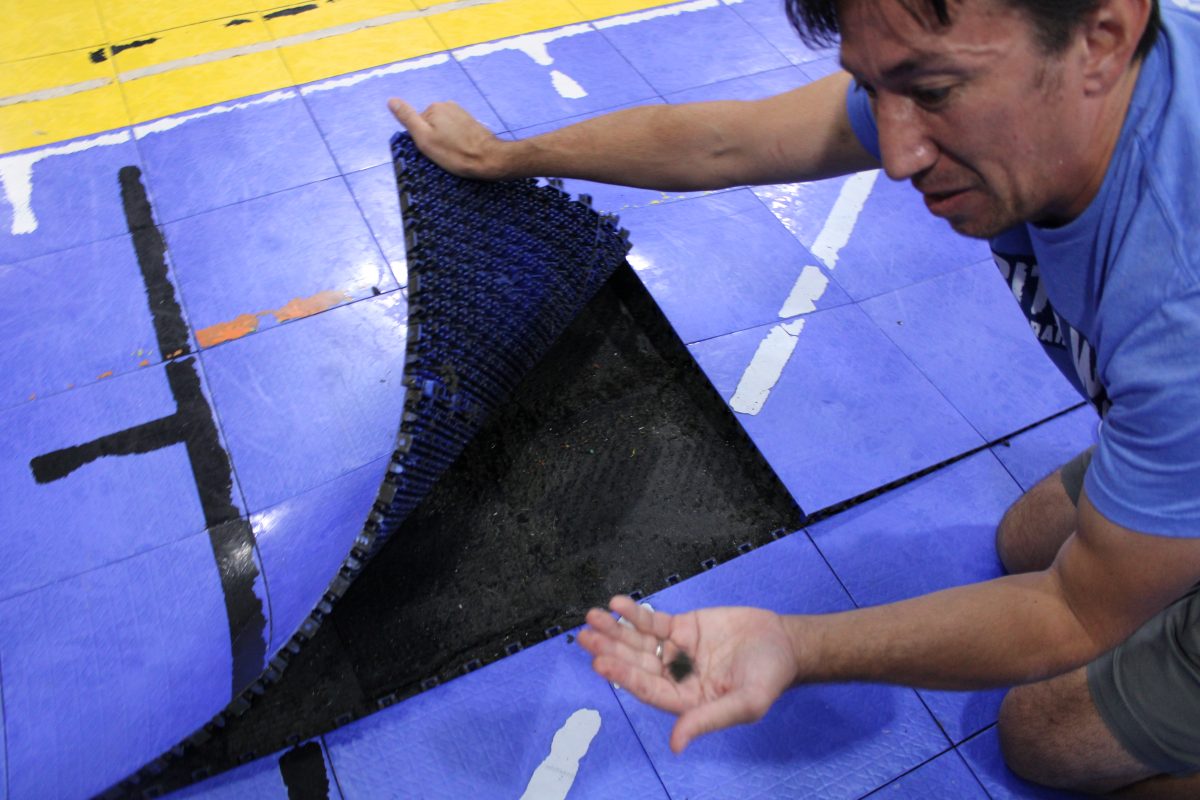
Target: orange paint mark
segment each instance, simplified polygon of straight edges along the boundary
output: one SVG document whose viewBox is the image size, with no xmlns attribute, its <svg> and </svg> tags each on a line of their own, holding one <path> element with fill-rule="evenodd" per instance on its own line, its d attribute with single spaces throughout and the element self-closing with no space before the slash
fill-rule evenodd
<svg viewBox="0 0 1200 800">
<path fill-rule="evenodd" d="M 97 380 L 100 380 L 111 377 L 114 374 L 112 370 L 110 370 L 100 374 L 97 378 Z"/>
<path fill-rule="evenodd" d="M 345 291 L 327 290 L 306 298 L 294 298 L 279 309 L 243 314 L 231 320 L 213 325 L 197 331 L 197 341 L 202 349 L 243 337 L 258 330 L 260 317 L 272 316 L 280 323 L 311 316 L 353 299 Z"/>
<path fill-rule="evenodd" d="M 31 394 L 28 399 L 30 400 L 28 401 L 32 401 L 36 400 L 36 393 L 31 393 Z"/>
<path fill-rule="evenodd" d="M 271 312 L 280 323 L 313 315 L 353 299 L 346 293 L 333 290 L 327 290 L 307 298 L 294 298 L 281 308 Z"/>
<path fill-rule="evenodd" d="M 184 351 L 181 348 L 171 353 L 166 356 L 166 359 L 169 360 L 176 358 L 182 355 Z"/>
<path fill-rule="evenodd" d="M 232 320 L 216 324 L 197 331 L 197 340 L 200 347 L 205 348 L 228 341 L 240 338 L 254 332 L 258 329 L 258 317 L 254 314 L 242 314 Z"/>
<path fill-rule="evenodd" d="M 140 367 L 145 367 L 150 365 L 150 361 L 147 359 L 143 359 L 145 360 L 140 361 L 138 365 Z"/>
</svg>

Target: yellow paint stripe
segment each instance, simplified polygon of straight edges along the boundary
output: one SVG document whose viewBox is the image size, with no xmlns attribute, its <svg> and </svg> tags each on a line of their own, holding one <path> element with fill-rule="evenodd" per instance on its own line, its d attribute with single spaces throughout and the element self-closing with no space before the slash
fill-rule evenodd
<svg viewBox="0 0 1200 800">
<path fill-rule="evenodd" d="M 113 53 L 111 45 L 105 47 L 106 60 L 97 63 L 90 48 L 0 64 L 0 154 L 40 146 L 233 100 L 460 47 L 667 4 L 662 0 L 342 0 L 310 3 L 317 8 L 296 15 L 274 16 L 258 11 L 212 19 L 213 14 L 243 8 L 247 0 L 220 0 L 197 11 L 192 0 L 162 0 L 154 4 L 135 4 L 125 0 L 97 0 L 106 26 L 151 43 Z M 149 24 L 178 24 L 200 15 L 208 20 L 143 34 Z"/>
</svg>

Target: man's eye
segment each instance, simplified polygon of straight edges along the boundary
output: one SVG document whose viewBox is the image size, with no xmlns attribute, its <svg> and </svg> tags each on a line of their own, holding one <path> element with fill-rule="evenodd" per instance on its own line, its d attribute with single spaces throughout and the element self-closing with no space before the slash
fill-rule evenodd
<svg viewBox="0 0 1200 800">
<path fill-rule="evenodd" d="M 930 108 L 936 108 L 945 102 L 949 97 L 953 87 L 941 87 L 939 88 L 914 88 L 909 92 L 914 100 L 921 105 Z"/>
</svg>

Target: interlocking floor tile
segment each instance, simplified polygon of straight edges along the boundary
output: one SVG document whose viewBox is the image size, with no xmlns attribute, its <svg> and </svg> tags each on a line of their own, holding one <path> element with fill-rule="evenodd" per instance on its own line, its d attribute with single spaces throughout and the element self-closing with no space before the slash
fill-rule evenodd
<svg viewBox="0 0 1200 800">
<path fill-rule="evenodd" d="M 344 306 L 219 346 L 203 353 L 207 374 L 250 512 L 261 511 L 370 463 L 392 451 L 404 394 L 402 375 L 405 348 L 406 304 L 399 291 Z"/>
<path fill-rule="evenodd" d="M 1088 405 L 1045 423 L 1005 443 L 992 448 L 994 453 L 1022 487 L 1026 490 L 1073 458 L 1096 441 L 1099 421 L 1094 408 Z"/>
<path fill-rule="evenodd" d="M 0 262 L 9 264 L 122 234 L 127 230 L 117 173 L 123 166 L 140 164 L 139 154 L 127 129 L 36 150 L 0 157 Z"/>
<path fill-rule="evenodd" d="M 963 415 L 990 442 L 1077 404 L 1081 397 L 1044 352 L 991 260 L 935 277 L 931 279 L 863 302 L 861 307 Z"/>
<path fill-rule="evenodd" d="M 920 196 L 910 185 L 891 181 L 880 172 L 872 183 L 867 175 L 808 183 L 760 187 L 753 189 L 806 247 L 824 253 L 820 242 L 835 230 L 844 234 L 849 219 L 849 239 L 837 252 L 835 279 L 856 301 L 894 290 L 990 258 L 986 243 L 956 235 L 944 221 L 929 214 Z M 836 207 L 840 214 L 830 214 Z M 826 227 L 830 219 L 834 228 Z"/>
<path fill-rule="evenodd" d="M 995 530 L 1005 510 L 1021 495 L 1020 489 L 990 453 L 982 452 L 810 527 L 809 535 L 859 606 L 880 605 L 960 585 L 987 580 L 1004 574 L 993 544 Z M 994 722 L 1004 690 L 977 692 L 938 692 L 921 690 L 922 696 L 952 741 L 960 742 Z"/>
<path fill-rule="evenodd" d="M 910 800 L 915 797 L 924 800 L 989 800 L 988 795 L 957 752 L 951 751 L 921 766 L 912 772 L 868 795 L 875 800 Z"/>
<path fill-rule="evenodd" d="M 455 101 L 493 131 L 503 130 L 503 124 L 459 64 L 446 54 L 442 53 L 398 63 L 304 86 L 300 91 L 341 170 L 346 173 L 392 162 L 388 143 L 391 135 L 400 127 L 385 104 L 390 97 L 400 97 L 421 111 L 434 102 Z"/>
<path fill-rule="evenodd" d="M 629 211 L 621 216 L 634 244 L 629 260 L 684 342 L 695 342 L 815 310 L 848 303 L 849 299 L 819 266 L 816 258 L 796 242 L 750 191 L 740 190 Z M 799 281 L 807 302 L 787 303 Z"/>
<path fill-rule="evenodd" d="M 804 43 L 789 22 L 784 11 L 784 4 L 773 0 L 727 0 L 731 9 L 746 21 L 794 64 L 806 63 L 832 55 L 836 56 L 836 47 L 814 48 Z"/>
<path fill-rule="evenodd" d="M 396 280 L 402 287 L 407 285 L 407 255 L 394 167 L 389 163 L 345 175 L 346 181 L 376 241 Z"/>
<path fill-rule="evenodd" d="M 556 30 L 530 34 L 460 49 L 453 54 L 511 130 L 658 97 L 656 93 L 600 33 L 588 25 L 579 24 Z"/>
<path fill-rule="evenodd" d="M 699 0 L 670 8 L 598 21 L 594 24 L 661 95 L 728 79 L 787 66 L 789 62 L 780 52 L 731 9 L 712 0 Z M 698 48 L 696 42 L 704 42 L 704 46 Z"/>
<path fill-rule="evenodd" d="M 984 444 L 982 438 L 857 307 L 843 306 L 814 313 L 793 322 L 751 329 L 691 345 L 692 352 L 718 391 L 730 401 L 743 426 L 804 510 L 810 513 L 860 494 Z"/>
<path fill-rule="evenodd" d="M 259 97 L 227 103 L 136 128 L 159 224 L 337 175 L 337 169 L 306 107 L 295 90 L 286 90 Z"/>
<path fill-rule="evenodd" d="M 10 775 L 8 789 L 13 798 L 92 796 L 141 767 L 148 753 L 160 753 L 175 745 L 179 730 L 197 729 L 230 698 L 230 673 L 213 666 L 230 660 L 230 638 L 226 609 L 209 534 L 200 534 L 8 600 L 0 604 L 0 661 L 3 665 Z M 178 619 L 189 619 L 186 635 L 180 635 Z M 165 674 L 174 677 L 169 683 L 156 680 Z"/>
<path fill-rule="evenodd" d="M 769 797 L 858 798 L 947 749 L 947 741 L 913 691 L 903 688 L 858 684 L 802 687 L 786 693 L 760 722 L 711 734 L 697 740 L 679 757 L 668 750 L 669 733 L 675 717 L 642 704 L 622 690 L 617 694 L 666 788 L 673 797 L 704 798 L 723 797 L 750 798 Z M 799 534 L 786 537 L 647 598 L 656 610 L 678 613 L 712 605 L 753 605 L 785 613 L 828 613 L 852 608 L 850 600 L 807 537 Z"/>
<path fill-rule="evenodd" d="M 144 552 L 203 530 L 205 524 L 192 467 L 183 442 L 132 455 L 103 455 L 69 450 L 175 414 L 176 408 L 163 367 L 154 367 L 9 409 L 0 418 L 0 528 L 0 587 L 6 597 Z M 138 439 L 148 446 L 153 444 L 154 434 L 148 432 Z"/>
<path fill-rule="evenodd" d="M 313 609 L 314 601 L 334 577 L 362 529 L 378 492 L 387 464 L 384 457 L 250 517 L 269 589 L 272 610 L 273 636 L 269 650 L 273 652 L 285 644 Z"/>
<path fill-rule="evenodd" d="M 985 788 L 992 800 L 1082 800 L 1083 795 L 1055 790 L 1031 784 L 1017 777 L 1005 766 L 1000 749 L 997 728 L 991 728 L 957 748 L 973 772 Z"/>
<path fill-rule="evenodd" d="M 6 377 L 0 387 L 0 408 L 8 407 L 121 374 L 161 361 L 143 278 L 129 237 L 116 237 L 6 266 L 0 265 L 0 373 Z"/>
<path fill-rule="evenodd" d="M 322 740 L 317 739 L 300 744 L 289 750 L 260 759 L 170 795 L 175 800 L 287 800 L 298 797 L 322 798 L 322 800 L 341 800 L 342 796 L 325 751 Z"/>
<path fill-rule="evenodd" d="M 338 177 L 217 209 L 165 225 L 169 256 L 178 277 L 178 289 L 201 347 L 208 347 L 276 323 L 308 315 L 358 299 L 395 290 L 399 286 L 383 258 L 346 183 Z"/>
<path fill-rule="evenodd" d="M 529 796 L 568 796 L 572 798 L 667 798 L 609 685 L 591 671 L 589 655 L 565 636 L 560 636 L 330 733 L 325 737 L 331 761 L 346 800 L 382 797 L 402 791 L 405 795 L 424 798 L 519 797 L 528 789 L 558 785 L 559 794 L 534 793 Z M 555 761 L 561 771 L 556 775 L 542 764 Z M 578 770 L 571 785 L 568 775 L 575 764 Z"/>
<path fill-rule="evenodd" d="M 79 48 L 102 44 L 106 38 L 98 16 L 94 0 L 62 0 L 52 5 L 46 5 L 37 0 L 9 0 L 5 7 L 8 14 L 4 25 L 0 32 L 0 60 L 12 61 Z"/>
<path fill-rule="evenodd" d="M 756 100 L 782 93 L 803 85 L 809 81 L 804 73 L 797 67 L 785 67 L 747 76 L 735 78 L 670 94 L 665 97 L 667 101 L 674 104 L 723 100 Z"/>
</svg>

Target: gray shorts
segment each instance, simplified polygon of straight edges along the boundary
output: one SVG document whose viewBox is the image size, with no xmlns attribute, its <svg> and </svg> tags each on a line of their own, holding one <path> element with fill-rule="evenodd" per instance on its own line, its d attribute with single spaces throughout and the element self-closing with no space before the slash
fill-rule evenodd
<svg viewBox="0 0 1200 800">
<path fill-rule="evenodd" d="M 1138 761 L 1164 774 L 1188 774 L 1200 771 L 1200 584 L 1140 627 L 1133 635 L 1088 665 L 1087 676 L 1091 696 L 1100 715 L 1118 742 Z M 1061 468 L 1063 486 L 1076 505 L 1094 448 L 1089 449 Z"/>
</svg>

